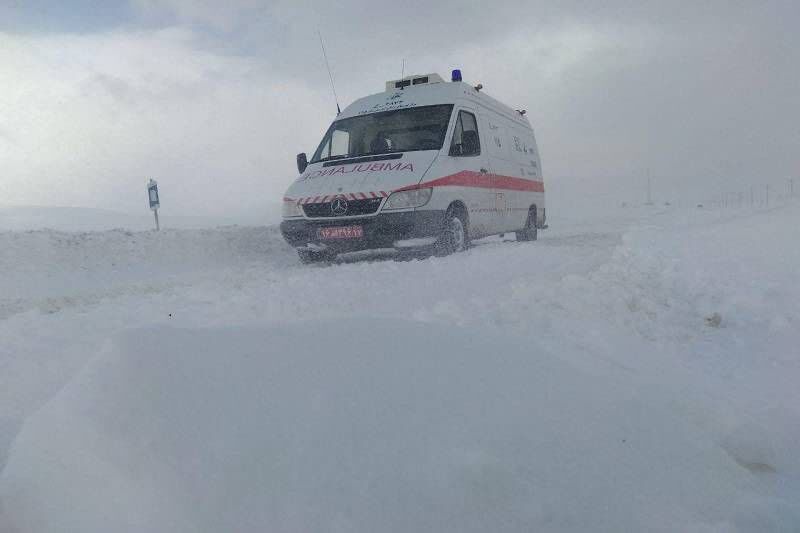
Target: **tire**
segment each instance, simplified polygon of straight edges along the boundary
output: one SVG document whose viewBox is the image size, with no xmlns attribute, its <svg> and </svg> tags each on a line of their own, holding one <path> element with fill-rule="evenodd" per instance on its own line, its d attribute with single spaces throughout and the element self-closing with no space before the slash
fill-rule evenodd
<svg viewBox="0 0 800 533">
<path fill-rule="evenodd" d="M 329 262 L 335 258 L 332 254 L 324 252 L 317 252 L 309 250 L 297 250 L 298 256 L 302 264 L 312 264 L 316 263 Z"/>
<path fill-rule="evenodd" d="M 447 211 L 444 224 L 443 230 L 436 243 L 435 248 L 435 252 L 437 256 L 445 256 L 466 250 L 469 244 L 468 231 L 468 223 L 465 215 L 458 210 L 451 206 Z"/>
<path fill-rule="evenodd" d="M 518 241 L 536 241 L 538 237 L 537 214 L 536 206 L 532 206 L 529 210 L 528 216 L 526 221 L 526 225 L 524 229 L 516 232 L 516 237 Z"/>
</svg>

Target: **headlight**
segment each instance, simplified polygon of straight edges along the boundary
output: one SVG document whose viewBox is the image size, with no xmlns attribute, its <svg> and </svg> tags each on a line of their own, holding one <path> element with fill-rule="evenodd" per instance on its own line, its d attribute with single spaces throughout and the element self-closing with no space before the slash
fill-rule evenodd
<svg viewBox="0 0 800 533">
<path fill-rule="evenodd" d="M 428 203 L 432 194 L 432 188 L 426 188 L 422 189 L 418 189 L 396 192 L 390 195 L 385 205 L 384 210 L 391 209 L 399 209 L 421 207 Z"/>
<path fill-rule="evenodd" d="M 293 200 L 284 200 L 282 207 L 282 217 L 285 218 L 299 217 L 302 216 L 302 211 L 297 201 Z"/>
</svg>

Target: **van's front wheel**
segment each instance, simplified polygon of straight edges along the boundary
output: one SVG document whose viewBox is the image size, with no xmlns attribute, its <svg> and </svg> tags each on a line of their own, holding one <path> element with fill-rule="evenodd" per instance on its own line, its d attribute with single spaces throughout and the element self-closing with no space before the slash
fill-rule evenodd
<svg viewBox="0 0 800 533">
<path fill-rule="evenodd" d="M 446 214 L 443 230 L 436 244 L 436 255 L 440 256 L 444 256 L 463 251 L 468 247 L 468 229 L 466 216 L 458 210 L 451 207 Z"/>
</svg>

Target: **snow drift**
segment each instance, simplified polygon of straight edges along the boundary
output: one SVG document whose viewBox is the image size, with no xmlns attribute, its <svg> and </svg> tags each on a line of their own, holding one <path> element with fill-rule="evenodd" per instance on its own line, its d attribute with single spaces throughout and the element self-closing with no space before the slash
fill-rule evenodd
<svg viewBox="0 0 800 533">
<path fill-rule="evenodd" d="M 82 232 L 120 229 L 146 231 L 154 228 L 154 219 L 146 208 L 146 196 L 142 195 L 144 202 L 141 214 L 131 214 L 105 209 L 78 207 L 32 206 L 9 206 L 0 204 L 0 231 L 24 231 L 50 229 L 56 229 L 60 231 Z M 163 228 L 198 229 L 220 226 L 239 225 L 254 226 L 266 224 L 277 224 L 280 220 L 280 204 L 268 204 L 257 214 L 250 216 L 224 217 L 220 216 L 190 216 L 172 215 L 169 211 L 160 213 L 161 224 Z"/>
<path fill-rule="evenodd" d="M 359 262 L 319 268 L 302 267 L 274 228 L 69 233 L 50 231 L 0 232 L 0 470 L 0 532 L 69 531 L 538 530 L 797 531 L 800 523 L 800 387 L 800 267 L 800 247 L 795 247 L 800 204 L 768 211 L 714 212 L 709 210 L 625 209 L 605 217 L 557 220 L 536 244 L 487 241 L 458 256 L 411 262 Z"/>
<path fill-rule="evenodd" d="M 180 532 L 257 531 L 670 531 L 724 526 L 753 495 L 754 477 L 688 417 L 679 397 L 671 391 L 638 383 L 623 371 L 610 369 L 598 375 L 580 371 L 529 342 L 483 330 L 451 329 L 406 321 L 348 320 L 314 321 L 291 327 L 198 330 L 157 327 L 127 332 L 24 426 L 0 482 L 0 494 L 13 529 L 29 533 L 116 531 Z M 769 505 L 764 511 L 764 521 L 776 511 Z"/>
<path fill-rule="evenodd" d="M 227 268 L 254 263 L 276 263 L 284 266 L 296 263 L 291 250 L 282 239 L 277 227 L 230 227 L 210 229 L 133 232 L 121 229 L 98 232 L 67 232 L 48 230 L 17 232 L 0 232 L 0 273 L 0 319 L 32 309 L 54 312 L 61 308 L 95 302 L 101 299 L 138 292 L 150 293 L 178 284 L 188 285 L 204 275 Z"/>
</svg>

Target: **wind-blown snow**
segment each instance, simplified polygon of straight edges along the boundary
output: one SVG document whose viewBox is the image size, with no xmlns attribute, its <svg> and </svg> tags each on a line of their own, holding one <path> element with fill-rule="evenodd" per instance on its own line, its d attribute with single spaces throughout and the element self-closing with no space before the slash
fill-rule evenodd
<svg viewBox="0 0 800 533">
<path fill-rule="evenodd" d="M 154 216 L 146 209 L 146 197 L 143 195 L 144 204 L 141 214 L 131 214 L 105 209 L 76 207 L 30 206 L 8 206 L 0 205 L 0 231 L 26 231 L 56 228 L 61 231 L 76 231 L 81 232 L 120 229 L 143 231 L 155 228 Z M 166 228 L 191 229 L 205 228 L 217 225 L 247 225 L 274 224 L 279 222 L 279 204 L 267 206 L 257 214 L 232 216 L 202 216 L 173 215 L 169 209 L 160 213 L 161 225 Z"/>
<path fill-rule="evenodd" d="M 126 333 L 30 423 L 20 436 L 5 475 L 3 497 L 22 531 L 321 531 L 486 531 L 647 529 L 649 524 L 679 524 L 701 515 L 714 522 L 732 514 L 750 490 L 751 478 L 723 449 L 697 438 L 699 427 L 682 413 L 689 408 L 667 390 L 641 383 L 625 371 L 586 373 L 560 360 L 532 342 L 479 329 L 446 328 L 398 320 L 346 319 L 259 329 L 195 329 L 147 328 Z"/>
<path fill-rule="evenodd" d="M 488 240 L 459 256 L 410 262 L 381 261 L 302 268 L 273 229 L 64 234 L 53 232 L 0 233 L 6 277 L 0 284 L 0 467 L 0 528 L 16 532 L 75 531 L 624 531 L 792 531 L 800 528 L 800 387 L 800 247 L 795 246 L 800 209 L 796 204 L 764 213 L 622 210 L 620 217 L 556 223 L 535 244 Z"/>
</svg>

